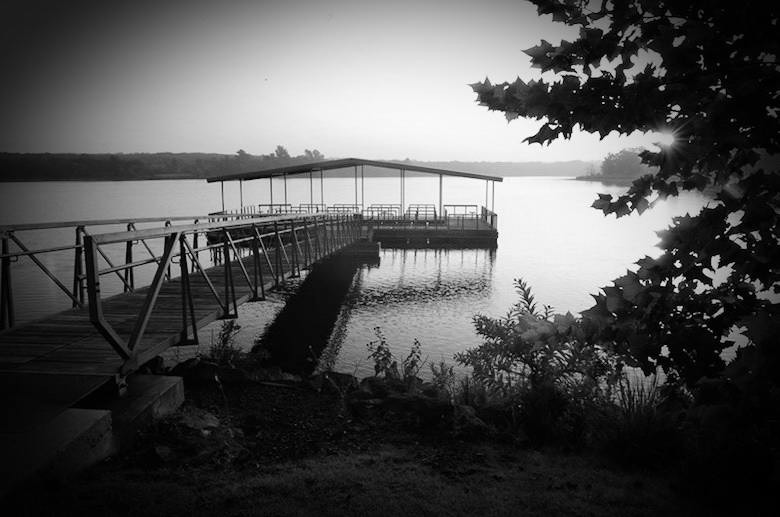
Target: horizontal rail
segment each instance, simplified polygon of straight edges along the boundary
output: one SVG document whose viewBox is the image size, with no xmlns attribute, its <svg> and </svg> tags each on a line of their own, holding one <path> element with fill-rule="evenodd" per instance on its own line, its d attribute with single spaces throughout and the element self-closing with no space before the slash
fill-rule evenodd
<svg viewBox="0 0 780 517">
<path fill-rule="evenodd" d="M 248 222 L 244 220 L 238 221 L 223 221 L 157 228 L 118 232 L 95 235 L 95 242 L 99 244 L 107 244 L 135 240 L 164 237 L 176 233 L 205 232 L 209 230 L 245 227 L 260 223 L 265 224 L 271 224 L 293 220 L 326 219 L 334 214 L 292 214 L 288 215 L 266 216 L 256 217 L 257 221 Z"/>
<path fill-rule="evenodd" d="M 210 215 L 197 215 L 195 216 L 155 217 L 106 219 L 102 220 L 81 220 L 58 222 L 28 223 L 22 224 L 0 225 L 0 232 L 17 231 L 24 231 L 44 229 L 65 228 L 83 226 L 103 226 L 119 224 L 138 223 L 147 223 L 172 221 L 208 219 Z"/>
</svg>

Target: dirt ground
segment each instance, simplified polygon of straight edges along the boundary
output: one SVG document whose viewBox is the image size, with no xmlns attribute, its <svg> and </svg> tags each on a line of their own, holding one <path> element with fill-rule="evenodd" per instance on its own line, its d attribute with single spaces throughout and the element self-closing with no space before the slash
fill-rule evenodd
<svg viewBox="0 0 780 517">
<path fill-rule="evenodd" d="M 621 469 L 599 457 L 552 450 L 532 450 L 506 437 L 464 440 L 440 430 L 425 429 L 392 414 L 360 419 L 350 414 L 338 393 L 319 393 L 306 386 L 251 383 L 232 386 L 187 386 L 187 400 L 181 410 L 138 434 L 132 447 L 118 457 L 112 458 L 67 481 L 33 487 L 14 495 L 3 507 L 14 509 L 9 515 L 217 515 L 224 516 L 263 515 L 275 516 L 310 515 L 356 516 L 409 515 L 591 515 L 598 516 L 685 515 L 701 513 L 673 491 L 671 482 L 661 474 Z"/>
</svg>

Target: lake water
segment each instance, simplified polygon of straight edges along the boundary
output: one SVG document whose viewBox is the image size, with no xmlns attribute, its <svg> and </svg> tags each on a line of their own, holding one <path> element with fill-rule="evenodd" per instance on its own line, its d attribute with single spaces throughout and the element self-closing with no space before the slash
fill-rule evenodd
<svg viewBox="0 0 780 517">
<path fill-rule="evenodd" d="M 506 179 L 495 187 L 495 210 L 498 214 L 498 250 L 382 249 L 380 266 L 360 269 L 331 338 L 339 352 L 335 367 L 344 371 L 370 372 L 365 344 L 375 338 L 373 329 L 380 326 L 398 356 L 406 355 L 414 339 L 419 339 L 429 360 L 450 359 L 454 353 L 479 343 L 471 322 L 473 314 L 503 315 L 516 300 L 512 279 L 522 277 L 532 285 L 538 302 L 551 305 L 558 311 L 578 312 L 591 306 L 591 294 L 618 276 L 644 255 L 658 256 L 656 231 L 666 228 L 674 216 L 697 212 L 707 201 L 704 196 L 687 193 L 659 204 L 641 216 L 634 215 L 617 220 L 589 207 L 598 193 L 620 193 L 624 188 L 562 178 L 526 177 Z M 0 224 L 74 220 L 189 215 L 201 215 L 221 209 L 220 185 L 195 180 L 171 181 L 2 183 L 0 198 Z M 69 307 L 69 300 L 26 258 L 12 265 L 14 294 L 18 321 L 26 321 Z M 285 302 L 283 295 L 273 295 L 268 301 L 245 304 L 240 310 L 238 342 L 248 348 Z M 485 204 L 485 182 L 449 177 L 444 182 L 444 203 Z M 399 202 L 399 178 L 365 178 L 365 204 Z M 325 203 L 353 203 L 362 193 L 350 178 L 326 178 L 322 191 Z M 407 176 L 406 203 L 437 203 L 438 178 Z M 287 201 L 294 204 L 320 201 L 320 182 L 298 177 L 287 181 Z M 73 243 L 73 229 L 18 233 L 29 247 Z M 72 272 L 72 252 L 51 254 L 40 257 L 69 286 Z M 269 181 L 247 182 L 243 188 L 244 203 L 270 203 Z M 237 184 L 225 184 L 225 207 L 238 207 L 240 194 Z M 273 186 L 275 203 L 284 200 L 284 183 L 276 179 Z M 121 283 L 107 280 L 105 294 L 121 291 Z M 208 344 L 215 326 L 204 329 L 201 340 Z M 124 252 L 117 248 L 110 253 L 118 259 Z M 100 228 L 104 231 L 123 230 L 123 226 Z"/>
</svg>

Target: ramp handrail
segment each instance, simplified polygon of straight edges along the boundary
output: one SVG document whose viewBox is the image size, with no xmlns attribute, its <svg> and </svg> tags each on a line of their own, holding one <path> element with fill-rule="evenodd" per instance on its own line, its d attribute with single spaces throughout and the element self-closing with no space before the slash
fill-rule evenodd
<svg viewBox="0 0 780 517">
<path fill-rule="evenodd" d="M 360 235 L 359 218 L 355 216 L 328 214 L 298 215 L 294 214 L 239 221 L 222 221 L 118 232 L 85 236 L 84 248 L 90 321 L 124 361 L 120 374 L 126 374 L 136 369 L 146 359 L 153 357 L 159 350 L 143 350 L 141 355 L 139 346 L 152 315 L 163 283 L 171 280 L 171 268 L 177 257 L 180 272 L 182 320 L 181 341 L 197 341 L 197 331 L 190 285 L 190 274 L 199 274 L 218 303 L 223 319 L 238 317 L 234 277 L 234 268 L 250 288 L 251 299 L 259 300 L 265 297 L 263 270 L 264 264 L 273 276 L 274 285 L 278 286 L 287 276 L 298 276 L 300 270 L 358 239 Z M 143 304 L 128 335 L 120 335 L 103 314 L 100 276 L 128 270 L 153 262 L 157 262 L 154 278 L 146 291 Z M 163 251 L 149 259 L 128 262 L 118 266 L 100 267 L 101 245 L 163 239 Z M 198 255 L 205 251 L 214 253 L 225 280 L 224 288 L 219 293 Z M 198 246 L 198 235 L 206 235 L 205 244 Z M 249 264 L 244 263 L 245 255 L 252 255 Z"/>
</svg>

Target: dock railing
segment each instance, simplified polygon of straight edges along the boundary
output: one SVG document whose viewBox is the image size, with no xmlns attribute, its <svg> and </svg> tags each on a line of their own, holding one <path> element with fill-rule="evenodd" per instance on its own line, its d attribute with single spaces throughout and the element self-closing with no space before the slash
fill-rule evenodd
<svg viewBox="0 0 780 517">
<path fill-rule="evenodd" d="M 237 302 L 234 276 L 237 272 L 249 288 L 251 301 L 265 299 L 265 284 L 269 279 L 277 286 L 288 276 L 299 276 L 302 269 L 359 238 L 359 227 L 354 217 L 338 215 L 292 215 L 269 216 L 263 219 L 212 222 L 85 236 L 84 247 L 89 315 L 92 323 L 124 362 L 121 373 L 130 372 L 162 351 L 156 348 L 139 351 L 139 345 L 155 308 L 163 283 L 171 277 L 170 269 L 178 257 L 182 322 L 180 342 L 198 342 L 191 285 L 192 274 L 200 275 L 219 306 L 221 319 L 237 318 Z M 103 268 L 98 263 L 102 247 L 156 239 L 163 241 L 162 252 L 153 259 L 157 264 L 153 280 L 146 290 L 144 301 L 129 335 L 123 336 L 109 323 L 103 312 L 101 294 L 101 277 L 118 272 L 124 272 L 149 263 L 149 259 Z M 198 255 L 205 251 L 217 252 L 225 284 L 220 293 Z M 206 235 L 205 244 L 198 246 L 197 235 Z M 273 279 L 264 278 L 263 270 L 266 265 Z"/>
<path fill-rule="evenodd" d="M 85 302 L 85 282 L 83 252 L 84 238 L 94 232 L 104 231 L 109 226 L 124 225 L 128 231 L 135 230 L 139 224 L 159 224 L 168 227 L 175 222 L 192 221 L 194 225 L 200 221 L 209 221 L 209 215 L 195 216 L 124 218 L 97 220 L 85 220 L 7 225 L 0 226 L 0 238 L 2 247 L 0 253 L 0 330 L 13 327 L 16 321 L 11 264 L 27 258 L 71 301 L 72 307 L 83 307 Z M 28 244 L 27 236 L 32 232 L 44 230 L 65 230 L 70 228 L 76 234 L 72 244 L 37 247 Z M 68 280 L 61 279 L 38 257 L 65 251 L 73 251 L 72 277 Z M 126 244 L 125 262 L 133 262 L 133 246 L 142 245 L 150 256 L 154 255 L 146 241 L 142 240 Z M 116 275 L 123 284 L 125 292 L 134 290 L 134 278 L 131 270 L 125 274 L 117 272 Z M 112 260 L 105 252 L 101 252 L 102 259 L 112 268 L 116 259 Z"/>
<path fill-rule="evenodd" d="M 17 322 L 17 312 L 14 299 L 13 264 L 21 260 L 29 260 L 69 301 L 73 308 L 86 307 L 87 276 L 85 272 L 84 241 L 89 235 L 111 231 L 111 227 L 124 226 L 126 232 L 133 232 L 151 224 L 166 228 L 172 227 L 175 223 L 190 222 L 195 226 L 203 222 L 220 224 L 263 220 L 269 218 L 267 214 L 233 211 L 226 213 L 191 216 L 103 219 L 9 225 L 0 225 L 0 330 L 14 327 Z M 133 292 L 136 288 L 136 272 L 139 267 L 160 262 L 159 245 L 140 233 L 140 238 L 124 241 L 122 250 L 97 248 L 98 255 L 107 266 L 107 271 L 103 273 L 115 277 L 120 283 L 122 292 Z M 76 236 L 70 244 L 36 246 L 31 241 L 35 240 L 30 234 L 34 232 L 70 229 Z M 72 264 L 70 277 L 66 278 L 59 267 L 54 267 L 46 256 L 71 252 L 71 258 L 64 260 Z M 198 241 L 204 239 L 201 232 L 193 230 L 191 237 L 194 248 L 201 249 Z M 166 278 L 170 280 L 170 271 L 166 269 Z M 221 253 L 217 248 L 214 252 L 218 257 Z M 137 248 L 142 248 L 139 256 Z"/>
</svg>

